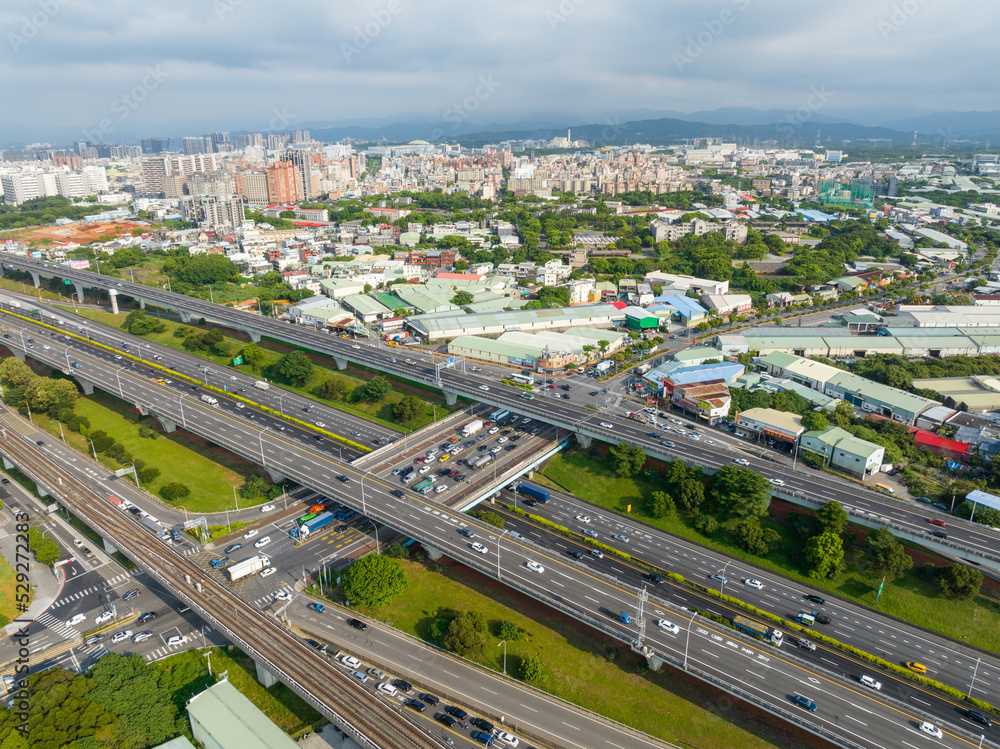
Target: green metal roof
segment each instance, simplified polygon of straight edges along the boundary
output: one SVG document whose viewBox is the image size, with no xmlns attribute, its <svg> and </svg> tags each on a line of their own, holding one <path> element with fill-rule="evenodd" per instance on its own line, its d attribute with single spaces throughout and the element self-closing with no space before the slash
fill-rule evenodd
<svg viewBox="0 0 1000 749">
<path fill-rule="evenodd" d="M 374 314 L 391 314 L 392 310 L 382 304 L 378 300 L 366 295 L 362 294 L 360 295 L 351 295 L 344 298 L 343 303 L 349 306 L 359 314 L 365 315 Z"/>
<path fill-rule="evenodd" d="M 212 736 L 222 749 L 297 749 L 297 744 L 282 731 L 246 697 L 227 680 L 223 680 L 187 701 L 187 707 L 190 718 Z"/>
<path fill-rule="evenodd" d="M 376 300 L 393 311 L 410 308 L 408 305 L 395 295 L 387 292 L 375 292 L 374 296 Z"/>
</svg>

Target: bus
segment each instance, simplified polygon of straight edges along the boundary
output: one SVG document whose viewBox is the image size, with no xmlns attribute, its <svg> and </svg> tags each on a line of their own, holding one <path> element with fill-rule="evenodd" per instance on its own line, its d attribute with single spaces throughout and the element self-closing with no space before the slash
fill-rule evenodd
<svg viewBox="0 0 1000 749">
<path fill-rule="evenodd" d="M 511 414 L 509 410 L 498 410 L 490 415 L 489 419 L 493 423 L 499 422 Z"/>
<path fill-rule="evenodd" d="M 317 516 L 317 513 L 310 513 L 298 518 L 297 523 L 300 527 Z"/>
<path fill-rule="evenodd" d="M 534 384 L 534 375 L 530 373 L 526 375 L 522 374 L 514 374 L 507 377 L 510 381 L 521 384 L 532 385 Z"/>
<path fill-rule="evenodd" d="M 875 490 L 888 495 L 894 495 L 895 493 L 894 489 L 886 484 L 877 483 L 873 486 Z"/>
<path fill-rule="evenodd" d="M 434 482 L 434 478 L 426 478 L 420 482 L 413 487 L 413 491 L 418 492 L 422 492 L 426 488 L 430 487 Z"/>
</svg>

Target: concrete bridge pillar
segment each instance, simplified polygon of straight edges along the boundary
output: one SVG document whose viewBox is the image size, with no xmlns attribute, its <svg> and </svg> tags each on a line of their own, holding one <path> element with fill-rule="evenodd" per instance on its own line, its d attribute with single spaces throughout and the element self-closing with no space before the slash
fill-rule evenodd
<svg viewBox="0 0 1000 749">
<path fill-rule="evenodd" d="M 650 652 L 646 657 L 647 663 L 651 671 L 658 671 L 665 665 L 666 661 L 654 653 Z"/>
<path fill-rule="evenodd" d="M 455 391 L 452 391 L 447 389 L 443 389 L 447 405 L 452 406 L 456 404 L 458 395 Z"/>
<path fill-rule="evenodd" d="M 165 434 L 171 434 L 175 432 L 177 425 L 175 422 L 163 416 L 155 415 L 154 417 L 160 424 L 163 429 Z"/>
<path fill-rule="evenodd" d="M 93 383 L 83 379 L 79 378 L 74 378 L 77 383 L 80 387 L 82 391 L 85 395 L 92 395 L 94 392 L 94 387 Z"/>
<path fill-rule="evenodd" d="M 108 539 L 102 537 L 103 548 L 105 552 L 111 555 L 119 551 Z"/>
<path fill-rule="evenodd" d="M 191 320 L 191 316 L 188 312 L 178 309 L 177 311 L 181 320 L 185 324 L 190 324 Z"/>
<path fill-rule="evenodd" d="M 333 356 L 334 360 L 339 370 L 346 370 L 348 363 L 345 358 Z"/>
<path fill-rule="evenodd" d="M 257 331 L 247 328 L 243 328 L 244 332 L 247 333 L 253 343 L 259 343 L 261 339 L 261 333 Z"/>
<path fill-rule="evenodd" d="M 84 298 L 84 285 L 80 282 L 74 281 L 73 286 L 76 292 L 78 302 L 83 304 Z"/>
<path fill-rule="evenodd" d="M 277 678 L 259 663 L 255 662 L 257 678 L 260 684 L 266 688 L 273 686 L 277 683 Z"/>
<path fill-rule="evenodd" d="M 146 304 L 145 300 L 140 298 L 138 300 L 141 311 L 146 309 Z"/>
<path fill-rule="evenodd" d="M 265 468 L 272 482 L 277 485 L 287 481 L 287 477 L 279 473 L 274 470 L 269 468 Z"/>
<path fill-rule="evenodd" d="M 25 352 L 12 348 L 11 347 L 11 351 L 14 356 L 23 363 L 25 360 Z"/>
<path fill-rule="evenodd" d="M 435 548 L 425 544 L 423 544 L 424 549 L 426 550 L 430 559 L 434 561 L 438 561 L 443 555 L 443 552 Z"/>
<path fill-rule="evenodd" d="M 111 300 L 112 312 L 114 314 L 119 314 L 119 310 L 117 300 L 117 291 L 112 288 L 109 292 L 110 302 Z"/>
<path fill-rule="evenodd" d="M 589 449 L 592 444 L 592 437 L 578 432 L 575 436 L 580 447 L 584 449 Z"/>
<path fill-rule="evenodd" d="M 29 274 L 30 274 L 34 284 L 35 288 L 40 288 L 40 276 L 38 272 L 34 270 L 29 270 Z"/>
<path fill-rule="evenodd" d="M 2 462 L 4 470 L 8 470 L 12 469 L 16 467 L 13 463 L 9 461 L 5 454 L 2 458 Z"/>
</svg>

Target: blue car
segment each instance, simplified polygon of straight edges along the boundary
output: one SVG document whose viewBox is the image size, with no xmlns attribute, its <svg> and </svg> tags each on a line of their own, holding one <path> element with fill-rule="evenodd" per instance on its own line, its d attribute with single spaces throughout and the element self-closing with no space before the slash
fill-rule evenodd
<svg viewBox="0 0 1000 749">
<path fill-rule="evenodd" d="M 474 731 L 471 735 L 472 739 L 486 746 L 493 746 L 494 741 L 494 737 L 492 734 L 481 731 Z"/>
<path fill-rule="evenodd" d="M 801 695 L 797 695 L 793 698 L 793 702 L 799 706 L 811 711 L 817 711 L 817 706 L 813 700 Z"/>
</svg>

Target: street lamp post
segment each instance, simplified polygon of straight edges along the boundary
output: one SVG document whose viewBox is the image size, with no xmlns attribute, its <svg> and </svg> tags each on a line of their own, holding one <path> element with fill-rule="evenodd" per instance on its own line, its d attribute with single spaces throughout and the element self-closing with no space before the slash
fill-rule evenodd
<svg viewBox="0 0 1000 749">
<path fill-rule="evenodd" d="M 499 581 L 501 578 L 500 552 L 501 543 L 503 536 L 507 533 L 509 529 L 505 529 L 497 540 L 497 577 Z"/>
<path fill-rule="evenodd" d="M 239 510 L 237 494 L 235 485 L 233 485 L 233 486 L 234 501 L 237 512 Z"/>
<path fill-rule="evenodd" d="M 179 405 L 182 425 L 186 430 L 186 423 L 185 418 L 183 412 L 183 400 L 184 396 L 182 393 L 179 397 Z"/>
<path fill-rule="evenodd" d="M 689 623 L 686 641 L 685 645 L 685 649 L 683 663 L 683 668 L 686 672 L 687 668 L 688 656 L 688 651 L 692 626 L 694 621 L 697 616 L 697 612 L 692 612 L 692 617 L 689 619 Z"/>
<path fill-rule="evenodd" d="M 279 394 L 279 410 L 282 417 L 283 415 L 283 405 L 282 400 L 285 394 L 284 392 L 283 394 Z"/>
<path fill-rule="evenodd" d="M 62 423 L 57 418 L 56 420 L 60 427 L 60 433 L 62 441 L 65 443 L 65 439 L 63 427 Z"/>
<path fill-rule="evenodd" d="M 506 677 L 506 640 L 505 640 L 498 644 L 498 647 L 503 646 L 503 672 Z"/>
<path fill-rule="evenodd" d="M 120 378 L 120 372 L 123 370 L 119 369 L 116 372 L 116 377 L 118 384 L 120 393 L 120 397 L 124 398 L 122 384 Z"/>
<path fill-rule="evenodd" d="M 364 488 L 363 483 L 366 476 L 365 474 L 362 474 L 361 481 L 360 480 L 361 488 L 361 497 L 363 509 L 363 513 L 367 518 L 366 501 L 365 503 Z"/>
<path fill-rule="evenodd" d="M 24 400 L 19 403 L 18 402 L 18 407 L 22 403 L 25 405 L 27 410 L 29 421 L 33 423 L 30 408 L 30 406 L 26 399 Z"/>
<path fill-rule="evenodd" d="M 971 697 L 971 693 L 981 660 L 981 658 L 977 658 L 977 662 L 976 665 L 966 700 Z"/>
<path fill-rule="evenodd" d="M 267 431 L 266 427 L 259 431 L 259 438 L 261 454 L 261 458 L 262 466 L 266 468 L 265 456 L 264 452 L 263 439 L 263 433 Z"/>
<path fill-rule="evenodd" d="M 720 595 L 723 594 L 726 581 L 727 580 L 725 574 L 726 568 L 728 567 L 732 560 L 729 561 L 728 560 L 722 569 L 719 573 L 721 578 L 720 585 Z"/>
<path fill-rule="evenodd" d="M 91 445 L 93 452 L 95 462 L 98 461 L 97 452 L 96 454 L 96 449 L 93 442 L 89 437 L 85 437 L 87 440 Z"/>
</svg>

